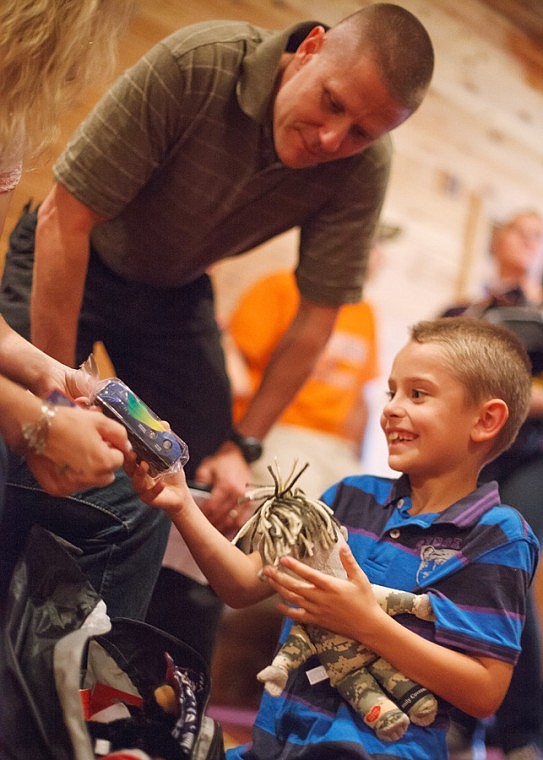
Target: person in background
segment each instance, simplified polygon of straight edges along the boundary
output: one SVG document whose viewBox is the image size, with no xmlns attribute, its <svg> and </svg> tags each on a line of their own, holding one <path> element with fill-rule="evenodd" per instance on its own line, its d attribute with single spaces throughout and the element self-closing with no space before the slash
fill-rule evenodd
<svg viewBox="0 0 543 760">
<path fill-rule="evenodd" d="M 241 21 L 208 21 L 178 30 L 152 48 L 113 85 L 76 132 L 54 167 L 55 184 L 37 212 L 24 214 L 12 236 L 3 276 L 0 307 L 10 325 L 29 338 L 42 349 L 69 365 L 82 363 L 96 341 L 102 340 L 118 375 L 187 441 L 191 454 L 186 475 L 213 487 L 204 509 L 218 527 L 229 532 L 248 516 L 237 504 L 249 478 L 248 464 L 261 454 L 261 440 L 308 376 L 331 334 L 340 305 L 360 300 L 367 258 L 385 195 L 391 160 L 390 132 L 407 120 L 423 101 L 433 73 L 433 47 L 425 28 L 410 11 L 390 3 L 376 3 L 363 8 L 328 29 L 316 21 L 301 22 L 286 30 L 272 32 Z M 233 429 L 230 391 L 207 269 L 217 260 L 246 252 L 284 230 L 300 227 L 300 248 L 296 276 L 301 302 L 245 413 Z M 159 624 L 169 630 L 168 614 Z"/>
<path fill-rule="evenodd" d="M 307 493 L 320 494 L 330 485 L 346 475 L 361 472 L 364 437 L 368 415 L 365 386 L 379 375 L 377 331 L 373 307 L 368 301 L 344 305 L 339 311 L 333 332 L 310 377 L 263 440 L 263 456 L 251 465 L 251 483 L 265 483 L 269 481 L 268 465 L 276 460 L 284 477 L 296 458 L 310 463 L 298 482 Z M 244 410 L 260 384 L 265 367 L 298 308 L 299 298 L 293 271 L 281 271 L 265 276 L 250 287 L 242 296 L 230 315 L 223 333 L 228 369 L 232 384 L 235 422 L 242 417 Z M 379 263 L 384 243 L 397 235 L 399 229 L 380 223 L 370 254 L 366 282 L 370 279 Z"/>
<path fill-rule="evenodd" d="M 502 500 L 515 505 L 529 522 L 539 539 L 543 538 L 543 310 L 543 290 L 541 286 L 541 266 L 543 262 L 543 217 L 536 210 L 521 210 L 495 225 L 491 235 L 490 253 L 493 270 L 482 298 L 476 302 L 451 306 L 444 312 L 444 316 L 462 315 L 498 321 L 515 330 L 526 343 L 532 362 L 532 389 L 529 413 L 514 443 L 481 471 L 481 481 L 498 481 Z M 541 680 L 540 636 L 536 611 L 540 619 L 542 612 L 535 609 L 532 593 L 529 598 L 528 615 L 522 638 L 522 653 L 514 673 L 510 688 L 487 733 L 486 742 L 503 750 L 507 760 L 541 760 L 543 756 L 543 690 Z M 471 760 L 473 739 L 482 731 L 475 719 L 457 713 L 449 741 L 453 760 Z"/>
<path fill-rule="evenodd" d="M 538 541 L 520 513 L 502 502 L 495 482 L 478 486 L 479 469 L 511 443 L 527 413 L 530 393 L 529 359 L 523 345 L 507 330 L 477 319 L 451 318 L 421 322 L 411 328 L 409 341 L 396 355 L 389 377 L 389 397 L 382 412 L 381 425 L 388 443 L 388 465 L 402 475 L 397 479 L 365 475 L 349 476 L 327 490 L 322 497 L 348 531 L 348 544 L 339 549 L 347 579 L 323 574 L 286 555 L 278 567 L 263 567 L 259 551 L 246 554 L 211 526 L 190 495 L 182 474 L 157 484 L 148 477 L 146 464 L 138 467 L 133 457 L 126 465 L 143 500 L 166 511 L 217 593 L 231 606 L 244 607 L 277 592 L 283 600 L 278 609 L 296 623 L 318 625 L 362 643 L 439 697 L 438 716 L 429 727 L 411 724 L 398 742 L 384 742 L 325 679 L 312 678 L 320 661 L 314 656 L 291 674 L 280 697 L 264 694 L 253 729 L 252 744 L 227 751 L 227 759 L 310 758 L 443 760 L 447 758 L 446 736 L 450 704 L 481 718 L 494 712 L 505 694 L 518 655 L 527 594 L 538 558 Z M 411 616 L 389 617 L 374 600 L 369 583 L 430 594 L 436 622 L 422 624 Z"/>
</svg>

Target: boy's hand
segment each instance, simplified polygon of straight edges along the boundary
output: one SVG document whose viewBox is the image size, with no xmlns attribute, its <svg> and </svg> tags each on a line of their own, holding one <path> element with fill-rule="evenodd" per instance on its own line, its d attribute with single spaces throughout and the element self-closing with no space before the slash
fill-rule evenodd
<svg viewBox="0 0 543 760">
<path fill-rule="evenodd" d="M 130 478 L 134 489 L 141 499 L 150 506 L 162 509 L 171 515 L 181 511 L 188 502 L 193 500 L 187 485 L 183 469 L 175 473 L 165 475 L 157 480 L 149 476 L 149 465 L 145 462 L 138 463 L 136 454 L 132 451 L 125 456 L 124 467 L 125 471 Z"/>
<path fill-rule="evenodd" d="M 364 643 L 364 632 L 373 635 L 382 615 L 386 615 L 376 602 L 368 578 L 356 562 L 349 547 L 345 545 L 340 548 L 340 556 L 347 575 L 346 579 L 337 578 L 311 568 L 290 556 L 286 556 L 281 559 L 281 565 L 290 572 L 295 573 L 298 578 L 281 571 L 281 568 L 267 566 L 262 570 L 270 584 L 285 602 L 277 606 L 281 613 L 299 623 L 316 625 Z"/>
</svg>

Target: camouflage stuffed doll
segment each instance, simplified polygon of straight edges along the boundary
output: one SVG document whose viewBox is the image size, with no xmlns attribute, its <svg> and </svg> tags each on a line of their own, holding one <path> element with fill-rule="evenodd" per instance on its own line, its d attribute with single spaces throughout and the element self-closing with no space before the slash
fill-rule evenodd
<svg viewBox="0 0 543 760">
<path fill-rule="evenodd" d="M 410 722 L 424 726 L 431 724 L 437 712 L 437 699 L 426 689 L 407 678 L 390 664 L 360 643 L 313 625 L 293 624 L 288 636 L 270 665 L 262 670 L 257 676 L 271 696 L 279 696 L 286 684 L 289 673 L 301 665 L 312 655 L 317 654 L 332 685 L 383 741 L 395 741 L 402 737 Z M 347 577 L 339 556 L 339 548 L 346 538 L 346 530 L 338 523 L 329 507 L 319 500 L 308 498 L 300 488 L 292 488 L 305 467 L 296 475 L 291 474 L 283 486 L 278 475 L 269 467 L 275 486 L 257 487 L 246 495 L 248 499 L 261 503 L 233 540 L 246 551 L 259 551 L 264 564 L 277 565 L 282 556 L 290 554 L 313 568 L 337 577 Z M 372 585 L 374 594 L 380 606 L 390 615 L 409 613 L 430 621 L 435 619 L 428 596 Z"/>
</svg>

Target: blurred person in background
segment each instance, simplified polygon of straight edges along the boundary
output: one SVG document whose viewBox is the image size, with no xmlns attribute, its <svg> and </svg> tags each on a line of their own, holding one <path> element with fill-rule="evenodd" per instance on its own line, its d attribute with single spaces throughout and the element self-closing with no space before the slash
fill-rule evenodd
<svg viewBox="0 0 543 760">
<path fill-rule="evenodd" d="M 543 252 L 543 217 L 537 210 L 521 210 L 496 224 L 492 231 L 489 251 L 493 269 L 480 300 L 449 307 L 442 316 L 462 315 L 482 318 L 509 326 L 523 341 L 531 357 L 533 374 L 530 412 L 512 446 L 481 470 L 481 481 L 497 480 L 503 502 L 515 505 L 530 524 L 540 541 L 543 537 L 543 291 L 541 283 L 541 271 Z M 541 581 L 539 570 L 529 600 L 526 622 L 522 637 L 522 651 L 506 696 L 487 733 L 486 742 L 503 750 L 507 760 L 541 760 L 543 743 L 543 692 L 541 680 L 541 665 L 539 623 L 536 612 L 541 620 L 542 612 L 534 595 Z M 454 728 L 450 736 L 451 760 L 470 760 L 473 756 L 471 747 L 474 737 L 481 733 L 481 725 L 474 719 L 456 711 Z"/>
</svg>

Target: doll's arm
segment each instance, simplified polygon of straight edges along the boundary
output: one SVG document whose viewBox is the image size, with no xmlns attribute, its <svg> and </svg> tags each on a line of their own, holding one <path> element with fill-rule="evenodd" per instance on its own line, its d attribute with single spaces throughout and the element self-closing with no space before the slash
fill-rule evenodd
<svg viewBox="0 0 543 760">
<path fill-rule="evenodd" d="M 407 591 L 399 590 L 372 584 L 373 593 L 380 607 L 391 616 L 395 616 L 404 613 L 413 614 L 420 619 L 428 621 L 435 621 L 435 616 L 428 594 L 416 594 Z"/>
</svg>

